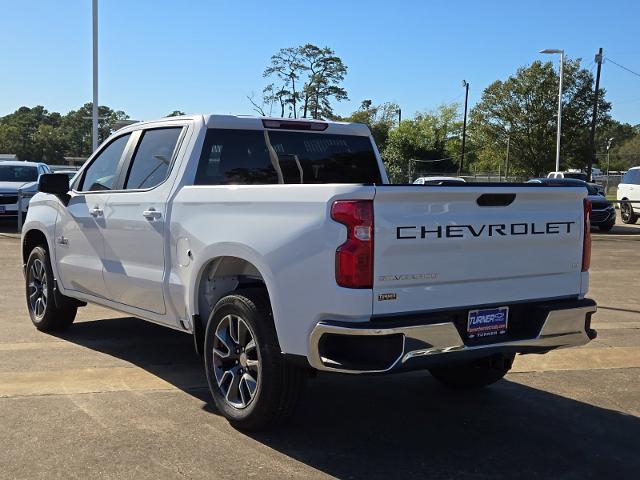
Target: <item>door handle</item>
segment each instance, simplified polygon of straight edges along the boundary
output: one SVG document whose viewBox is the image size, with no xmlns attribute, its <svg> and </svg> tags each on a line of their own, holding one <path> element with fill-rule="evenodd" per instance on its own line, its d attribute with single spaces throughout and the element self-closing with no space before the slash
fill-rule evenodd
<svg viewBox="0 0 640 480">
<path fill-rule="evenodd" d="M 98 217 L 103 216 L 103 210 L 97 206 L 93 206 L 95 207 L 89 212 L 93 217 Z"/>
<path fill-rule="evenodd" d="M 152 221 L 161 218 L 161 212 L 160 212 L 156 210 L 152 207 L 147 210 L 143 211 L 143 216 L 147 219 Z"/>
</svg>

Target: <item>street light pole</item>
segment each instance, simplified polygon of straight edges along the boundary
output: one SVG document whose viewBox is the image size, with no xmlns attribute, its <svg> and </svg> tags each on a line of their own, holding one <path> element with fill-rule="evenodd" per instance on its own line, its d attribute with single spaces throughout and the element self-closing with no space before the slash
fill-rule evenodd
<svg viewBox="0 0 640 480">
<path fill-rule="evenodd" d="M 93 90 L 92 113 L 92 151 L 96 151 L 98 146 L 98 0 L 92 0 L 92 15 L 93 27 L 92 31 L 93 43 Z"/>
<path fill-rule="evenodd" d="M 557 126 L 556 153 L 555 171 L 560 171 L 560 155 L 561 133 L 562 100 L 563 82 L 564 53 L 564 50 L 560 49 L 546 49 L 540 51 L 540 53 L 549 54 L 560 54 L 559 90 L 558 101 Z"/>
<path fill-rule="evenodd" d="M 466 132 L 467 114 L 468 98 L 469 84 L 465 79 L 462 82 L 463 87 L 465 87 L 465 95 L 464 118 L 463 122 L 462 145 L 462 149 L 460 162 L 458 171 L 458 175 L 461 175 L 464 166 L 465 148 Z"/>
<path fill-rule="evenodd" d="M 605 197 L 608 193 L 609 180 L 610 160 L 610 151 L 611 145 L 614 139 L 614 137 L 612 137 L 608 139 L 607 147 L 607 176 L 605 190 Z"/>
</svg>

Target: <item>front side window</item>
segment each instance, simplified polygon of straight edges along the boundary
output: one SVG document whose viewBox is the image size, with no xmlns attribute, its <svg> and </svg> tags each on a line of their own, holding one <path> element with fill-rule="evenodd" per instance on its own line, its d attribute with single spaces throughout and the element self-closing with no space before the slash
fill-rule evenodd
<svg viewBox="0 0 640 480">
<path fill-rule="evenodd" d="M 117 138 L 110 143 L 106 148 L 102 150 L 91 164 L 85 171 L 80 189 L 82 191 L 94 191 L 111 190 L 115 182 L 118 166 L 130 136 L 130 133 Z"/>
<path fill-rule="evenodd" d="M 146 189 L 154 187 L 162 182 L 166 179 L 177 142 L 182 130 L 182 126 L 177 128 L 165 128 L 148 130 L 144 132 L 132 161 L 128 176 L 125 185 L 125 189 Z"/>
</svg>

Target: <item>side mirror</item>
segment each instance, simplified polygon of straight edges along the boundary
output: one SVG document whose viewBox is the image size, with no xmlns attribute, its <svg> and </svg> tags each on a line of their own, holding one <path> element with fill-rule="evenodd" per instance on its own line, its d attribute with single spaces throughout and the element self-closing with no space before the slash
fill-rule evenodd
<svg viewBox="0 0 640 480">
<path fill-rule="evenodd" d="M 58 196 L 66 196 L 69 191 L 69 179 L 66 174 L 58 173 L 50 173 L 48 174 L 42 174 L 39 178 L 38 185 L 38 189 L 40 192 L 52 194 Z"/>
</svg>

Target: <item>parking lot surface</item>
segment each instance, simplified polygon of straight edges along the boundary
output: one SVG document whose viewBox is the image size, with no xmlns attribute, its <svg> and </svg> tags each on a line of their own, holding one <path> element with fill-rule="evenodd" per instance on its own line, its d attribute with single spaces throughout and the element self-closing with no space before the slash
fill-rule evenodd
<svg viewBox="0 0 640 480">
<path fill-rule="evenodd" d="M 200 360 L 194 353 L 190 336 L 93 306 L 81 309 L 73 328 L 61 335 L 47 335 L 34 330 L 26 311 L 19 253 L 19 239 L 7 232 L 0 235 L 0 478 L 268 478 L 630 478 L 640 478 L 640 227 L 622 226 L 610 234 L 594 233 L 590 296 L 600 304 L 592 325 L 600 332 L 598 338 L 583 348 L 556 351 L 544 356 L 519 356 L 511 373 L 499 383 L 480 392 L 453 392 L 443 389 L 426 372 L 366 377 L 322 375 L 310 382 L 301 407 L 290 425 L 267 433 L 247 434 L 233 430 L 211 405 Z"/>
</svg>

